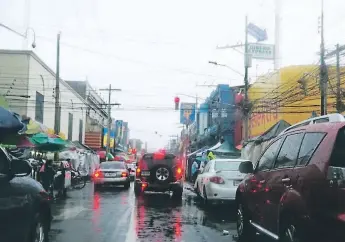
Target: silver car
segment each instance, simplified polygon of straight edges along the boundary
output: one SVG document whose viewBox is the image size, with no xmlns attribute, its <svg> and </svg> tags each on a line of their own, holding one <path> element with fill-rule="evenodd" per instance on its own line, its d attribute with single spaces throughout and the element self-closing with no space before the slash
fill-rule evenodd
<svg viewBox="0 0 345 242">
<path fill-rule="evenodd" d="M 113 161 L 109 161 L 111 162 L 102 162 L 98 170 L 97 169 L 93 175 L 94 190 L 95 189 L 96 190 L 101 187 L 105 186 L 118 185 L 123 185 L 127 190 L 130 186 L 130 177 L 127 165 L 123 162 Z"/>
<path fill-rule="evenodd" d="M 194 185 L 194 188 L 197 194 L 206 202 L 216 202 L 233 201 L 235 200 L 236 192 L 238 186 L 240 182 L 244 179 L 245 175 L 239 172 L 239 167 L 240 163 L 248 160 L 232 159 L 216 159 L 208 162 L 204 169 L 198 176 Z"/>
</svg>

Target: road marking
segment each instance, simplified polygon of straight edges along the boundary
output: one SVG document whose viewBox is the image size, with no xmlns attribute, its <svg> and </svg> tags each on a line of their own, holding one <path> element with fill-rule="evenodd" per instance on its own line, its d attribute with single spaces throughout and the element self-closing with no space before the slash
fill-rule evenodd
<svg viewBox="0 0 345 242">
<path fill-rule="evenodd" d="M 131 211 L 131 214 L 128 229 L 125 242 L 133 242 L 137 241 L 136 234 L 136 223 L 135 225 L 136 217 L 136 209 L 135 202 L 129 205 L 132 208 L 127 211 Z M 136 197 L 135 199 L 132 199 L 135 201 Z"/>
</svg>

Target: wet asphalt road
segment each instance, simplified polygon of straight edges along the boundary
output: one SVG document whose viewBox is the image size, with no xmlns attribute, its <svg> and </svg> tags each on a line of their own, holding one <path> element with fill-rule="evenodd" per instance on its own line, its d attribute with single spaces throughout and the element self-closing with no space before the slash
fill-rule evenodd
<svg viewBox="0 0 345 242">
<path fill-rule="evenodd" d="M 216 206 L 212 208 L 208 208 L 204 207 L 195 194 L 191 191 L 189 185 L 185 188 L 182 202 L 173 202 L 168 195 L 148 195 L 143 198 L 136 198 L 134 194 L 132 184 L 130 189 L 126 190 L 120 187 L 106 190 L 94 193 L 91 182 L 82 190 L 78 191 L 74 190 L 69 192 L 69 198 L 63 201 L 58 201 L 53 204 L 53 214 L 54 218 L 50 235 L 50 242 L 64 242 L 68 241 L 79 242 L 99 242 L 112 241 L 132 242 L 141 241 L 146 242 L 150 241 L 159 242 L 172 241 L 185 242 L 202 242 L 207 241 L 228 242 L 235 241 L 232 235 L 236 234 L 235 229 L 235 212 L 233 206 Z M 223 235 L 223 230 L 229 231 L 230 235 Z"/>
</svg>

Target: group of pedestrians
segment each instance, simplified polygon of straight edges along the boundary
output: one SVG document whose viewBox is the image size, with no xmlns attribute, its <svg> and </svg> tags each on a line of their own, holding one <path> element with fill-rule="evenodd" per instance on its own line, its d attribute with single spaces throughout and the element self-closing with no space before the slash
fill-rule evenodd
<svg viewBox="0 0 345 242">
<path fill-rule="evenodd" d="M 53 160 L 49 159 L 45 161 L 44 163 L 42 158 L 39 158 L 39 162 L 41 166 L 41 167 L 38 173 L 37 178 L 42 184 L 42 185 L 46 191 L 48 191 L 51 196 L 54 197 L 54 189 L 58 189 L 58 193 L 56 197 L 66 197 L 65 180 L 65 175 L 67 170 L 73 170 L 73 167 L 70 159 L 66 159 L 67 165 L 66 164 L 65 166 L 63 162 L 61 162 L 59 168 L 55 169 L 53 164 Z M 56 175 L 58 170 L 59 171 L 61 172 L 57 177 Z"/>
</svg>

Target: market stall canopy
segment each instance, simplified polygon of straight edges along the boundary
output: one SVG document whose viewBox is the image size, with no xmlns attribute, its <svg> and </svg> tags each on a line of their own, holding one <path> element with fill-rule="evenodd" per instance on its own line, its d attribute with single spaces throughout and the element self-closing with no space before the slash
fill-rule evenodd
<svg viewBox="0 0 345 242">
<path fill-rule="evenodd" d="M 210 149 L 206 150 L 208 151 L 212 151 L 215 155 L 220 154 L 232 156 L 236 156 L 240 157 L 241 153 L 240 150 L 239 150 L 227 141 L 222 142 L 224 143 L 219 142 L 218 144 L 214 146 Z"/>
<path fill-rule="evenodd" d="M 72 142 L 77 148 L 86 150 L 94 152 L 94 150 L 87 146 L 83 144 L 78 141 L 74 141 Z"/>
<path fill-rule="evenodd" d="M 66 141 L 55 135 L 49 135 L 45 133 L 39 133 L 30 137 L 30 141 L 34 144 L 37 150 L 44 151 L 49 151 L 51 152 L 60 151 L 66 148 L 68 145 L 66 142 Z"/>
<path fill-rule="evenodd" d="M 249 140 L 248 141 L 247 143 L 251 142 L 260 143 L 270 140 L 278 136 L 282 131 L 291 126 L 289 123 L 284 120 L 280 120 L 274 125 L 266 131 L 261 135 L 256 137 Z"/>
<path fill-rule="evenodd" d="M 32 142 L 31 141 L 29 138 L 30 137 L 25 136 L 21 136 L 19 139 L 19 141 L 16 146 L 19 148 L 34 148 L 35 146 L 36 145 Z"/>
<path fill-rule="evenodd" d="M 18 114 L 11 112 L 8 110 L 2 107 L 0 107 L 0 128 L 1 138 L 3 138 L 7 135 L 17 134 L 23 132 L 26 127 L 25 126 L 23 122 L 22 124 L 21 118 Z"/>
<path fill-rule="evenodd" d="M 192 157 L 190 156 L 196 155 L 197 157 L 198 153 L 205 151 L 205 150 L 209 148 L 206 146 L 202 148 L 191 153 L 186 156 L 188 157 Z"/>
<path fill-rule="evenodd" d="M 223 143 L 219 142 L 217 144 L 206 150 L 208 150 L 212 151 L 218 149 L 222 144 Z"/>
<path fill-rule="evenodd" d="M 27 135 L 33 134 L 44 133 L 48 133 L 48 128 L 44 125 L 43 124 L 31 119 L 29 119 L 28 124 L 27 123 L 25 134 L 29 134 Z"/>
</svg>

